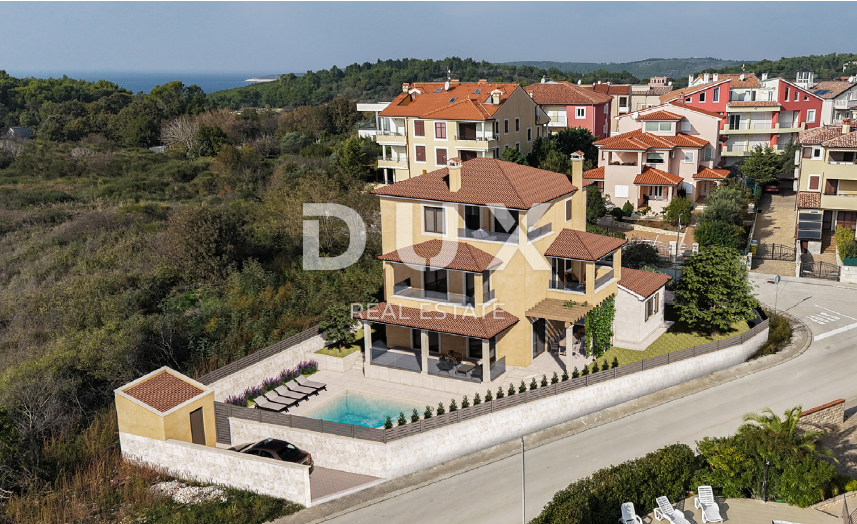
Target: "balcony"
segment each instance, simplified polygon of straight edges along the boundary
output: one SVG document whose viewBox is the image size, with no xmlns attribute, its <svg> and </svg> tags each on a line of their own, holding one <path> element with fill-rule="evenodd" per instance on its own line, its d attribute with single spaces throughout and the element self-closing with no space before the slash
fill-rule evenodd
<svg viewBox="0 0 857 524">
<path fill-rule="evenodd" d="M 794 123 L 778 123 L 775 132 L 780 133 L 794 133 L 803 131 L 806 127 L 806 123 L 802 123 L 796 127 L 794 127 Z"/>
<path fill-rule="evenodd" d="M 575 282 L 570 282 L 555 280 L 550 280 L 550 289 L 565 291 L 568 291 L 585 294 L 586 292 L 586 288 L 585 283 Z"/>
<path fill-rule="evenodd" d="M 475 382 L 483 382 L 482 374 L 483 374 L 482 360 L 466 358 L 457 363 L 443 355 L 436 356 L 428 356 L 426 374 Z M 388 348 L 380 343 L 372 346 L 371 365 L 375 365 L 423 373 L 420 350 L 392 347 Z M 505 357 L 490 363 L 490 381 L 494 380 L 505 372 Z"/>
<path fill-rule="evenodd" d="M 629 112 L 630 110 L 631 109 L 627 106 L 620 106 L 618 109 L 618 110 L 620 114 Z"/>
<path fill-rule="evenodd" d="M 455 293 L 446 293 L 415 288 L 404 285 L 398 284 L 394 288 L 393 296 L 407 298 L 450 304 L 465 306 L 475 306 L 475 298 Z"/>
<path fill-rule="evenodd" d="M 499 140 L 498 135 L 489 134 L 482 136 L 473 136 L 469 135 L 465 136 L 459 135 L 454 135 L 453 139 L 458 142 L 462 142 L 472 146 L 489 148 L 489 142 L 493 142 Z"/>
<path fill-rule="evenodd" d="M 550 121 L 548 124 L 549 127 L 567 127 L 567 116 L 563 115 L 559 116 L 549 115 Z"/>
<path fill-rule="evenodd" d="M 483 304 L 487 303 L 495 299 L 495 291 L 496 290 L 492 289 L 487 292 L 483 294 Z"/>
<path fill-rule="evenodd" d="M 408 160 L 406 154 L 395 154 L 385 157 L 381 156 L 377 157 L 378 165 L 379 168 L 408 168 Z"/>
<path fill-rule="evenodd" d="M 458 238 L 466 240 L 475 240 L 488 242 L 509 243 L 518 243 L 517 227 L 514 233 L 505 233 L 492 231 L 488 231 L 484 228 L 475 230 L 466 228 L 458 228 Z"/>
<path fill-rule="evenodd" d="M 736 124 L 727 124 L 722 133 L 728 135 L 731 134 L 775 133 L 776 131 L 774 125 L 770 122 L 740 122 Z"/>
<path fill-rule="evenodd" d="M 528 242 L 531 242 L 538 238 L 548 234 L 552 232 L 552 222 L 543 226 L 535 228 L 530 228 L 527 233 Z"/>
<path fill-rule="evenodd" d="M 857 210 L 857 194 L 849 194 L 827 195 L 822 194 L 821 197 L 821 208 L 825 210 Z"/>
<path fill-rule="evenodd" d="M 849 100 L 843 99 L 841 100 L 834 100 L 834 108 L 839 109 L 848 109 L 857 107 L 857 99 L 851 99 Z"/>
<path fill-rule="evenodd" d="M 403 130 L 382 130 L 377 130 L 376 137 L 376 141 L 380 144 L 404 144 L 406 141 L 406 137 Z"/>
<path fill-rule="evenodd" d="M 596 292 L 603 286 L 607 283 L 614 278 L 614 270 L 612 266 L 596 266 L 596 271 L 601 268 L 609 267 L 609 271 L 608 271 L 600 277 L 596 278 L 595 283 L 595 288 Z"/>
</svg>

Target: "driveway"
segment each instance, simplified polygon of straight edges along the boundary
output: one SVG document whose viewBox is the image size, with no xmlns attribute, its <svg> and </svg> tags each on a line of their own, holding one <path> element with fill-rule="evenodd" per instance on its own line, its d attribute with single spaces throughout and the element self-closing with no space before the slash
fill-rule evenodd
<svg viewBox="0 0 857 524">
<path fill-rule="evenodd" d="M 771 243 L 795 246 L 795 192 L 790 188 L 782 187 L 779 194 L 763 193 L 759 208 L 761 212 L 757 216 L 753 239 L 760 243 Z M 751 271 L 768 274 L 778 274 L 782 276 L 795 276 L 795 263 L 791 261 L 754 259 Z"/>
</svg>

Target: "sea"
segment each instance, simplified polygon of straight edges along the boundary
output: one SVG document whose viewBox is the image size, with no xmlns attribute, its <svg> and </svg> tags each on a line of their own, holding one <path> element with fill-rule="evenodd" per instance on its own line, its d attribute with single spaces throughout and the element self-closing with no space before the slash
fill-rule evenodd
<svg viewBox="0 0 857 524">
<path fill-rule="evenodd" d="M 7 70 L 8 75 L 19 78 L 33 77 L 38 78 L 60 78 L 65 75 L 71 78 L 92 81 L 107 80 L 136 93 L 140 92 L 147 93 L 157 85 L 162 85 L 177 80 L 187 85 L 195 84 L 201 87 L 203 91 L 207 93 L 249 85 L 253 83 L 245 80 L 252 78 L 278 78 L 279 74 L 239 73 L 191 73 L 169 72 L 87 71 L 19 71 Z"/>
</svg>

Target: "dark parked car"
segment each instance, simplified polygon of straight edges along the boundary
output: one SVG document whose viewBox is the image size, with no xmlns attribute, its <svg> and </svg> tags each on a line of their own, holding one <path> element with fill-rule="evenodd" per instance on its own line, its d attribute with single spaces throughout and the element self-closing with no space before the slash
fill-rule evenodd
<svg viewBox="0 0 857 524">
<path fill-rule="evenodd" d="M 234 449 L 236 451 L 266 458 L 271 458 L 310 466 L 310 473 L 314 471 L 314 466 L 311 454 L 301 449 L 286 441 L 270 438 L 255 443 L 247 444 Z"/>
<path fill-rule="evenodd" d="M 775 183 L 770 185 L 765 186 L 765 192 L 772 193 L 778 193 L 780 192 L 779 183 Z"/>
</svg>

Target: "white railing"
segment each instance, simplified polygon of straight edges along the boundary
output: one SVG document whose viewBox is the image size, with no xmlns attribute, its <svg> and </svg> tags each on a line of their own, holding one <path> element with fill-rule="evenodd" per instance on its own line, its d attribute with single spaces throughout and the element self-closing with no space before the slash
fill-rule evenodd
<svg viewBox="0 0 857 524">
<path fill-rule="evenodd" d="M 467 142 L 490 141 L 495 141 L 500 138 L 496 135 L 491 134 L 484 136 L 478 136 L 474 138 L 467 138 L 459 136 L 454 136 L 454 140 L 462 142 Z"/>
<path fill-rule="evenodd" d="M 385 130 L 382 129 L 377 131 L 377 135 L 380 136 L 386 136 L 403 137 L 405 136 L 403 131 L 399 131 Z"/>
<path fill-rule="evenodd" d="M 407 163 L 407 155 L 403 154 L 398 155 L 394 155 L 386 157 L 380 156 L 376 159 L 380 162 Z"/>
<path fill-rule="evenodd" d="M 549 115 L 550 119 L 549 126 L 567 126 L 567 116 L 559 116 Z"/>
<path fill-rule="evenodd" d="M 840 161 L 830 160 L 829 159 L 828 164 L 835 165 L 853 165 L 857 164 L 857 162 L 853 161 Z"/>
<path fill-rule="evenodd" d="M 857 106 L 857 99 L 854 100 L 843 99 L 839 100 L 834 100 L 834 108 L 848 108 Z"/>
<path fill-rule="evenodd" d="M 726 144 L 725 147 L 727 152 L 740 151 L 746 151 L 750 150 L 752 146 L 749 146 L 743 143 L 738 143 L 734 144 Z"/>
</svg>

